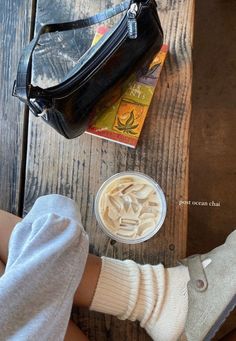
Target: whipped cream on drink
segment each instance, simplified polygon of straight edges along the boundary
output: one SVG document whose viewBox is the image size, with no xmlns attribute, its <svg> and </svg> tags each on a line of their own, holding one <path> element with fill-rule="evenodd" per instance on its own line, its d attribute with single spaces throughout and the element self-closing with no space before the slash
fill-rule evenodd
<svg viewBox="0 0 236 341">
<path fill-rule="evenodd" d="M 151 182 L 141 176 L 131 175 L 124 175 L 115 179 L 104 187 L 99 198 L 98 208 L 100 217 L 104 225 L 112 234 L 122 238 L 135 239 L 146 235 L 155 228 L 161 218 L 162 208 L 162 203 L 161 198 L 155 186 Z"/>
</svg>

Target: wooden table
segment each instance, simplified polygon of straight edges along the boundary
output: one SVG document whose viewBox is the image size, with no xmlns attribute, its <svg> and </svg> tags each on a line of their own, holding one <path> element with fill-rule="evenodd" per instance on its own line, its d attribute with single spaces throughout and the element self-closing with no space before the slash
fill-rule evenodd
<svg viewBox="0 0 236 341">
<path fill-rule="evenodd" d="M 131 258 L 141 263 L 155 263 L 162 262 L 166 265 L 174 265 L 177 259 L 184 256 L 186 251 L 187 217 L 187 206 L 180 206 L 179 201 L 188 197 L 188 167 L 189 125 L 191 109 L 192 60 L 191 55 L 193 27 L 194 0 L 157 0 L 158 10 L 165 34 L 165 41 L 169 46 L 169 54 L 160 78 L 138 146 L 135 150 L 85 134 L 79 138 L 72 140 L 66 140 L 43 122 L 31 115 L 17 99 L 11 97 L 11 89 L 21 51 L 28 41 L 33 31 L 38 29 L 40 23 L 73 20 L 93 14 L 120 1 L 109 0 L 68 0 L 56 1 L 38 0 L 35 8 L 23 0 L 14 0 L 9 4 L 5 2 L 0 15 L 4 24 L 1 28 L 3 37 L 0 55 L 2 60 L 0 74 L 2 83 L 0 105 L 0 136 L 1 140 L 0 151 L 1 162 L 0 173 L 0 207 L 17 214 L 26 214 L 32 206 L 37 197 L 49 193 L 59 193 L 75 199 L 81 209 L 82 221 L 90 237 L 90 250 L 93 254 L 110 256 L 121 259 Z M 140 171 L 154 178 L 161 186 L 166 196 L 168 208 L 166 220 L 160 232 L 149 241 L 136 245 L 125 245 L 112 241 L 101 232 L 96 223 L 93 208 L 95 195 L 100 185 L 111 175 L 124 170 Z M 49 85 L 72 67 L 78 58 L 77 51 L 71 48 L 72 39 L 77 42 L 76 49 L 84 48 L 91 37 L 91 31 L 50 35 L 44 42 L 47 54 L 36 53 L 34 59 L 33 80 L 39 84 Z M 114 318 L 95 313 L 84 311 L 75 311 L 74 318 L 91 339 L 97 341 L 150 340 L 145 332 L 135 323 L 119 321 Z"/>
</svg>

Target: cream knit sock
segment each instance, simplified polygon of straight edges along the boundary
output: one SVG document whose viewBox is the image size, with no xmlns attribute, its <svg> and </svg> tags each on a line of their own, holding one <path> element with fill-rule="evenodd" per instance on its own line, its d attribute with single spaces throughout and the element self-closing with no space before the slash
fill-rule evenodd
<svg viewBox="0 0 236 341">
<path fill-rule="evenodd" d="M 139 320 L 141 326 L 145 328 L 148 333 L 154 340 L 163 341 L 173 341 L 178 339 L 183 332 L 188 308 L 187 283 L 189 280 L 189 275 L 187 267 L 181 265 L 177 267 L 165 269 L 162 264 L 154 266 L 148 265 L 140 265 L 130 260 L 121 261 L 104 257 L 102 259 L 102 267 L 97 286 L 90 309 L 116 316 L 120 319 Z"/>
</svg>

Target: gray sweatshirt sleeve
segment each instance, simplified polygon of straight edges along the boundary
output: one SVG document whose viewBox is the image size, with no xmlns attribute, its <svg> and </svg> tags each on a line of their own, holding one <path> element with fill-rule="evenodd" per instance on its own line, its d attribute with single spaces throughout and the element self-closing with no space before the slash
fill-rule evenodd
<svg viewBox="0 0 236 341">
<path fill-rule="evenodd" d="M 71 199 L 58 195 L 49 195 L 38 199 L 29 213 L 22 221 L 16 225 L 12 233 L 9 244 L 9 255 L 4 275 L 0 279 L 0 341 L 24 341 L 28 340 L 59 341 L 64 339 L 65 334 L 70 316 L 73 301 L 73 297 L 82 277 L 88 253 L 88 238 L 81 224 L 79 209 Z"/>
</svg>

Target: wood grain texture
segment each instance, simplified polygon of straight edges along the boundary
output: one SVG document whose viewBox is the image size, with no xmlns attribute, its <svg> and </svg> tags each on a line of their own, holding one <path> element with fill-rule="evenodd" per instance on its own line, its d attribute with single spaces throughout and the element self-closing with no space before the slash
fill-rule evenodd
<svg viewBox="0 0 236 341">
<path fill-rule="evenodd" d="M 42 121 L 31 116 L 30 121 L 25 196 L 25 214 L 30 209 L 38 196 L 50 193 L 59 193 L 75 199 L 81 209 L 82 221 L 90 237 L 90 252 L 99 255 L 105 255 L 121 259 L 130 258 L 142 263 L 148 262 L 154 264 L 162 262 L 166 265 L 174 265 L 177 259 L 184 256 L 186 251 L 187 206 L 179 206 L 179 200 L 187 197 L 188 185 L 188 158 L 191 87 L 192 75 L 191 52 L 193 25 L 194 0 L 166 0 L 158 2 L 159 13 L 165 33 L 165 42 L 170 46 L 170 52 L 161 75 L 155 94 L 137 149 L 135 150 L 93 137 L 85 135 L 73 140 L 66 140 L 55 132 Z M 154 178 L 162 187 L 166 195 L 168 210 L 166 220 L 160 232 L 150 240 L 138 245 L 124 245 L 112 241 L 102 233 L 96 223 L 93 208 L 95 195 L 100 185 L 110 176 L 117 172 L 127 170 L 141 171 Z M 101 341 L 134 340 L 142 341 L 150 339 L 136 323 L 119 321 L 111 317 L 85 311 L 76 311 L 75 316 L 79 324 L 92 340 Z M 51 0 L 50 4 L 45 0 L 38 0 L 37 22 L 70 20 L 96 13 L 100 9 L 119 1 L 107 1 Z M 51 51 L 56 59 L 53 63 L 49 48 L 42 47 L 45 53 L 39 48 L 35 55 L 33 75 L 34 82 L 47 85 L 51 77 L 53 82 L 59 79 L 73 66 L 75 54 L 74 50 L 65 48 L 59 58 L 57 53 Z M 69 36 L 60 35 L 62 49 L 70 43 Z M 57 38 L 48 37 L 48 45 L 52 45 L 52 38 L 57 43 Z M 49 68 L 41 70 L 43 64 L 51 64 Z M 91 41 L 91 31 L 87 38 Z M 87 41 L 84 37 L 81 41 Z M 72 44 L 77 48 L 78 44 Z"/>
<path fill-rule="evenodd" d="M 23 148 L 24 108 L 18 99 L 12 97 L 12 89 L 16 74 L 17 67 L 21 52 L 23 48 L 29 40 L 31 13 L 31 4 L 23 0 L 13 0 L 11 1 L 1 1 L 0 22 L 0 34 L 1 38 L 0 45 L 0 59 L 1 63 L 0 70 L 1 87 L 0 96 L 0 183 L 0 208 L 10 211 L 17 214 L 19 207 L 19 193 L 21 177 L 22 156 Z"/>
</svg>

